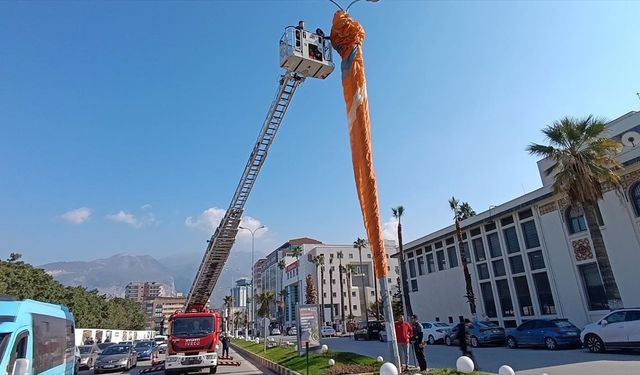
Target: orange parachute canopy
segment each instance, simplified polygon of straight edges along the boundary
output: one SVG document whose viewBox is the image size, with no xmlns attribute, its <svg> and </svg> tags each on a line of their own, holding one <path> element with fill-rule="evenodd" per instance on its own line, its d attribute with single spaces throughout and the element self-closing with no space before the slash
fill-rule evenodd
<svg viewBox="0 0 640 375">
<path fill-rule="evenodd" d="M 334 14 L 330 38 L 333 46 L 341 56 L 342 60 L 341 66 L 343 91 L 346 104 L 355 181 L 373 260 L 376 278 L 387 277 L 387 260 L 381 228 L 376 179 L 373 163 L 371 135 L 371 130 L 364 65 L 362 54 L 362 45 L 365 36 L 365 32 L 362 26 L 343 11 L 338 11 Z"/>
</svg>

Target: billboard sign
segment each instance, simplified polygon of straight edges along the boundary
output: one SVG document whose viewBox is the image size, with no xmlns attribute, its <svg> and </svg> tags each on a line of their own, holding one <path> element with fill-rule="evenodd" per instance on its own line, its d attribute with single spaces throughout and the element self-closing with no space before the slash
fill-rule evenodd
<svg viewBox="0 0 640 375">
<path fill-rule="evenodd" d="M 318 305 L 298 305 L 297 309 L 298 317 L 298 335 L 297 339 L 298 345 L 298 350 L 301 355 L 305 353 L 307 342 L 309 345 L 309 350 L 320 349 L 320 328 L 319 309 Z"/>
</svg>

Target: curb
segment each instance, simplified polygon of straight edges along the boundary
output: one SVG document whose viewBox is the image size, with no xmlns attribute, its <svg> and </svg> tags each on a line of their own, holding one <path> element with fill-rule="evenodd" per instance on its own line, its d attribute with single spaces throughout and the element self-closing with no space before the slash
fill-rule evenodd
<svg viewBox="0 0 640 375">
<path fill-rule="evenodd" d="M 231 343 L 230 342 L 230 347 L 241 354 L 243 356 L 248 358 L 251 362 L 255 362 L 279 375 L 301 375 L 301 374 L 278 364 L 262 357 L 245 349 Z"/>
</svg>

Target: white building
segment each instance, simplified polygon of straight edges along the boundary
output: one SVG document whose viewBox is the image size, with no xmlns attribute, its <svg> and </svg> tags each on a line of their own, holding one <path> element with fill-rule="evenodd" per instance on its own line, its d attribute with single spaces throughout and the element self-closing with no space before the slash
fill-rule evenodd
<svg viewBox="0 0 640 375">
<path fill-rule="evenodd" d="M 282 284 L 287 291 L 288 297 L 285 304 L 284 327 L 292 326 L 296 320 L 296 306 L 298 302 L 305 304 L 306 288 L 306 276 L 311 274 L 319 301 L 324 305 L 324 324 L 331 324 L 332 320 L 338 327 L 352 314 L 356 320 L 365 320 L 365 302 L 363 296 L 366 295 L 366 301 L 369 305 L 375 301 L 376 282 L 373 272 L 373 264 L 370 251 L 368 247 L 362 249 L 362 268 L 360 268 L 359 250 L 350 245 L 304 244 L 302 256 L 297 260 L 288 254 L 285 258 L 286 264 L 283 274 Z M 389 283 L 395 284 L 397 280 L 399 271 L 396 259 L 389 257 L 397 251 L 395 241 L 385 241 L 385 248 L 388 254 Z M 316 268 L 313 259 L 320 254 L 324 254 L 324 274 L 321 266 Z M 354 265 L 355 269 L 352 276 L 348 278 L 345 268 L 349 265 Z M 340 271 L 340 262 L 344 268 L 341 275 Z M 377 296 L 380 300 L 380 289 Z M 342 253 L 342 260 L 338 257 Z M 301 298 L 298 300 L 299 290 Z M 382 310 L 379 315 L 382 319 Z M 367 318 L 373 319 L 374 315 Z M 362 285 L 364 281 L 364 292 Z"/>
<path fill-rule="evenodd" d="M 463 240 L 467 254 L 479 314 L 505 327 L 513 327 L 527 319 L 564 317 L 580 327 L 601 317 L 608 311 L 607 301 L 582 210 L 569 208 L 567 199 L 553 194 L 553 177 L 544 176 L 544 171 L 550 164 L 548 160 L 538 162 L 543 187 L 479 214 L 462 222 Z M 610 189 L 599 203 L 601 229 L 613 271 L 625 306 L 640 306 L 637 269 L 640 264 L 640 145 L 640 112 L 631 112 L 607 124 L 607 136 L 622 142 L 625 146 L 618 159 L 626 166 L 621 173 L 624 192 L 622 198 Z M 470 310 L 464 298 L 465 285 L 455 227 L 452 225 L 405 244 L 411 301 L 413 309 L 422 319 L 456 322 L 460 316 L 470 316 Z"/>
</svg>

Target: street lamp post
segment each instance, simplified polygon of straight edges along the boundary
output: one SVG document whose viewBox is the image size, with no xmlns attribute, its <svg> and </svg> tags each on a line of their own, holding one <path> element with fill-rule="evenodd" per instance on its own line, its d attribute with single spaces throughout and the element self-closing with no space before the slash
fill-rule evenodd
<svg viewBox="0 0 640 375">
<path fill-rule="evenodd" d="M 257 325 L 255 322 L 255 303 L 254 280 L 254 262 L 255 240 L 255 232 L 261 229 L 263 229 L 266 227 L 262 224 L 261 226 L 252 230 L 252 229 L 240 226 L 239 225 L 239 229 L 246 230 L 251 233 L 252 241 L 251 264 L 251 284 L 250 282 L 251 288 L 251 321 L 253 322 L 252 331 L 253 336 L 255 337 L 255 332 Z"/>
</svg>

